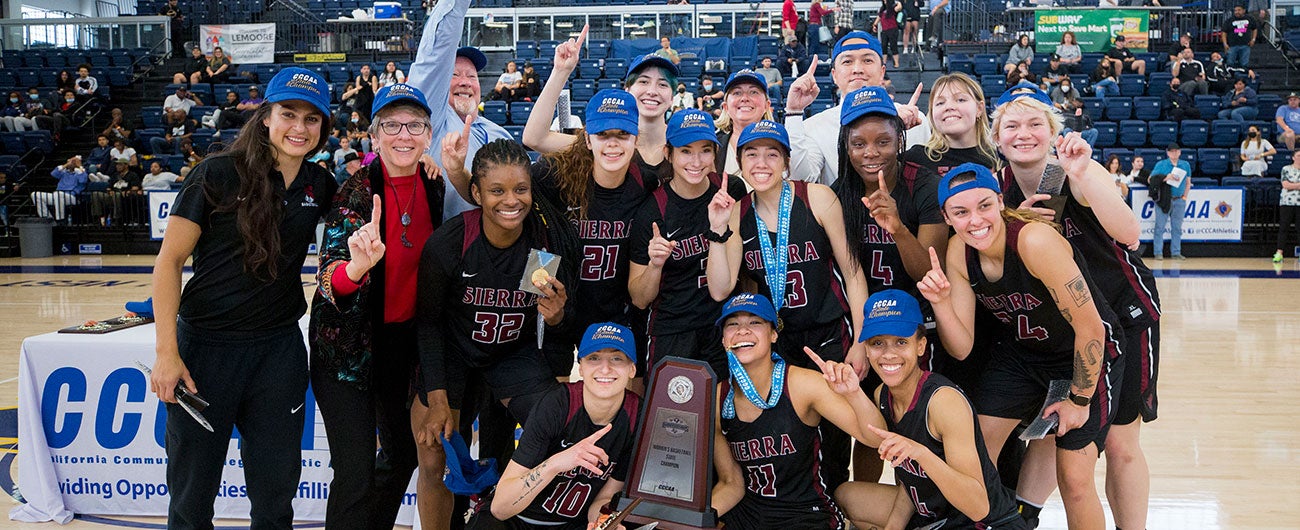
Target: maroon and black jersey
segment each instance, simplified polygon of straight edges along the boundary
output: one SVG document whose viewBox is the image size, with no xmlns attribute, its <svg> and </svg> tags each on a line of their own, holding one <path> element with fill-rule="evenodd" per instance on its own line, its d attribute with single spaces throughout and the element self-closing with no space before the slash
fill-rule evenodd
<svg viewBox="0 0 1300 530">
<path fill-rule="evenodd" d="M 895 477 L 900 486 L 906 489 L 915 511 L 907 528 L 999 528 L 994 524 L 1019 516 L 1014 493 L 1001 483 L 997 470 L 988 456 L 982 433 L 971 408 L 975 444 L 989 501 L 988 515 L 979 522 L 974 522 L 950 503 L 919 463 L 909 458 L 895 468 Z M 960 392 L 957 386 L 943 376 L 929 372 L 923 372 L 912 401 L 901 418 L 894 420 L 893 399 L 887 388 L 881 390 L 879 408 L 890 431 L 905 437 L 925 447 L 941 459 L 946 459 L 943 442 L 934 438 L 928 426 L 928 407 L 935 392 L 946 387 Z"/>
<path fill-rule="evenodd" d="M 747 529 L 809 529 L 813 528 L 844 529 L 843 517 L 826 488 L 822 475 L 821 435 L 818 427 L 805 424 L 799 417 L 790 399 L 787 372 L 781 397 L 773 408 L 763 411 L 752 423 L 735 418 L 721 418 L 721 428 L 730 448 L 732 456 L 741 469 L 746 490 L 743 499 L 723 517 L 728 527 Z M 730 380 L 723 380 L 720 387 L 721 395 L 725 397 L 732 386 Z M 746 399 L 738 390 L 735 400 Z"/>
<path fill-rule="evenodd" d="M 904 290 L 923 302 L 923 309 L 927 314 L 931 313 L 916 287 L 917 280 L 909 276 L 892 235 L 877 224 L 861 201 L 851 201 L 840 205 L 846 210 L 850 208 L 861 210 L 863 222 L 863 246 L 858 259 L 868 284 L 868 293 L 888 289 Z M 942 211 L 937 202 L 938 176 L 927 168 L 913 164 L 905 164 L 901 180 L 889 191 L 897 206 L 898 214 L 902 223 L 908 231 L 915 235 L 922 224 L 943 224 Z M 839 179 L 834 186 L 839 186 L 844 179 Z"/>
<path fill-rule="evenodd" d="M 841 321 L 848 324 L 849 310 L 843 279 L 837 265 L 829 238 L 812 211 L 806 182 L 792 181 L 794 196 L 790 217 L 787 253 L 788 259 L 784 304 L 779 308 L 779 316 L 786 330 L 806 330 Z M 767 284 L 766 269 L 758 236 L 753 194 L 740 199 L 740 234 L 743 244 L 743 256 L 740 271 L 757 285 L 757 292 L 771 298 L 771 290 Z M 777 233 L 769 232 L 766 236 L 776 245 Z M 769 223 L 768 230 L 776 230 L 775 223 Z"/>
<path fill-rule="evenodd" d="M 931 160 L 924 145 L 914 145 L 905 152 L 901 160 L 911 164 L 915 164 L 925 168 L 936 174 L 941 179 L 950 169 L 965 163 L 975 163 L 993 169 L 997 168 L 998 162 L 997 157 L 990 157 L 981 151 L 979 147 L 963 148 L 950 148 L 940 156 L 939 161 Z"/>
<path fill-rule="evenodd" d="M 622 406 L 611 423 L 614 427 L 596 443 L 609 457 L 609 464 L 602 467 L 603 475 L 597 476 L 581 466 L 565 471 L 556 476 L 517 517 L 523 522 L 534 525 L 549 526 L 578 522 L 578 527 L 585 528 L 588 508 L 608 480 L 625 481 L 630 467 L 640 404 L 640 396 L 625 390 Z M 556 387 L 538 402 L 511 459 L 529 470 L 605 427 L 592 422 L 584 407 L 583 382 L 576 382 Z"/>
</svg>

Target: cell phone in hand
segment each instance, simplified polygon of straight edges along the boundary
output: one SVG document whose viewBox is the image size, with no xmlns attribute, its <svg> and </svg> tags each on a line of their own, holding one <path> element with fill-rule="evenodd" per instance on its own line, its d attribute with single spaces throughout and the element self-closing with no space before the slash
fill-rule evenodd
<svg viewBox="0 0 1300 530">
<path fill-rule="evenodd" d="M 1065 196 L 1061 194 L 1066 178 L 1066 173 L 1059 164 L 1049 163 L 1045 169 L 1035 194 L 1050 195 L 1050 198 L 1040 202 L 1043 207 L 1051 209 L 1055 212 L 1055 219 L 1059 219 L 1062 215 L 1066 200 Z"/>
</svg>

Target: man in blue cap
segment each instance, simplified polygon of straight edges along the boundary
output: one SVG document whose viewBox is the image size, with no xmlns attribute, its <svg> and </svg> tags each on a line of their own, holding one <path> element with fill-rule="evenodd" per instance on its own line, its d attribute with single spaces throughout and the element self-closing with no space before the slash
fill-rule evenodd
<svg viewBox="0 0 1300 530">
<path fill-rule="evenodd" d="M 442 215 L 444 220 L 475 207 L 469 200 L 468 176 L 473 164 L 474 155 L 482 145 L 497 139 L 512 139 L 508 131 L 491 121 L 470 118 L 477 114 L 482 94 L 477 73 L 486 67 L 487 57 L 475 47 L 458 47 L 465 24 L 464 19 L 471 0 L 445 0 L 437 4 L 426 23 L 415 60 L 410 69 L 407 83 L 419 89 L 426 97 L 432 110 L 430 118 L 434 142 L 428 152 L 443 170 L 444 186 L 448 183 L 455 188 L 446 190 Z M 469 147 L 463 171 L 451 171 L 443 165 L 441 158 L 441 141 L 448 133 L 462 131 L 469 121 Z"/>
<path fill-rule="evenodd" d="M 841 105 L 827 109 L 807 119 L 806 124 L 802 113 L 816 98 L 820 91 L 812 74 L 805 74 L 792 83 L 786 102 L 785 122 L 792 144 L 791 175 L 804 176 L 830 186 L 838 177 L 839 144 Z M 885 65 L 880 41 L 874 36 L 864 31 L 851 31 L 837 42 L 832 52 L 832 77 L 841 96 L 867 86 L 884 86 Z M 923 144 L 930 139 L 930 128 L 925 116 L 916 106 L 922 86 L 918 85 L 909 102 L 905 104 L 896 104 L 899 116 L 908 128 L 906 138 L 908 147 Z"/>
</svg>

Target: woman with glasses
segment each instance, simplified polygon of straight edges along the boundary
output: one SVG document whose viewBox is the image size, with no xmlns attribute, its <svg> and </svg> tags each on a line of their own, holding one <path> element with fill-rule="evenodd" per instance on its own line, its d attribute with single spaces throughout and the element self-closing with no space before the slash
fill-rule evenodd
<svg viewBox="0 0 1300 530">
<path fill-rule="evenodd" d="M 310 326 L 312 384 L 325 424 L 335 476 L 326 510 L 326 528 L 391 528 L 417 460 L 407 403 L 416 369 L 415 284 L 424 243 L 441 223 L 444 188 L 425 177 L 437 178 L 436 167 L 422 167 L 420 159 L 431 143 L 430 111 L 422 93 L 407 84 L 396 84 L 379 89 L 370 127 L 378 157 L 345 182 L 328 214 Z M 376 454 L 376 430 L 382 450 Z"/>
</svg>

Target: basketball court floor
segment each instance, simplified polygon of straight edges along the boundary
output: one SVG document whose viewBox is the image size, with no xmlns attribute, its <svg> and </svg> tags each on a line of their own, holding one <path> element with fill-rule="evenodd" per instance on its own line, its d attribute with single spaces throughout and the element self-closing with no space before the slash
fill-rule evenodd
<svg viewBox="0 0 1300 530">
<path fill-rule="evenodd" d="M 1169 260 L 1150 263 L 1157 272 L 1163 306 L 1159 420 L 1143 427 L 1143 442 L 1152 472 L 1149 529 L 1263 529 L 1296 528 L 1300 520 L 1300 407 L 1300 347 L 1300 266 L 1293 257 L 1277 267 L 1266 259 L 1223 259 L 1201 258 L 1180 262 Z M 88 320 L 122 315 L 124 302 L 149 297 L 151 256 L 67 256 L 43 259 L 0 259 L 0 394 L 0 408 L 17 407 L 19 351 L 24 337 L 50 332 Z M 66 528 L 81 529 L 114 527 L 163 528 L 162 520 L 97 517 L 76 519 Z M 1054 496 L 1044 511 L 1041 529 L 1065 529 L 1065 520 L 1059 497 Z M 52 523 L 38 524 L 15 523 L 0 516 L 0 529 L 51 527 Z M 314 258 L 309 258 L 308 273 L 303 276 L 304 291 L 309 295 L 313 289 Z M 2 459 L 4 474 L 21 483 L 11 457 Z M 0 504 L 6 511 L 18 502 L 5 495 Z M 17 439 L 5 438 L 0 443 L 9 448 Z M 1105 465 L 1097 466 L 1100 487 Z M 319 523 L 303 523 L 303 528 L 321 528 Z M 0 432 L 1 437 L 15 436 L 14 432 Z M 239 528 L 237 520 L 223 526 Z"/>
</svg>

